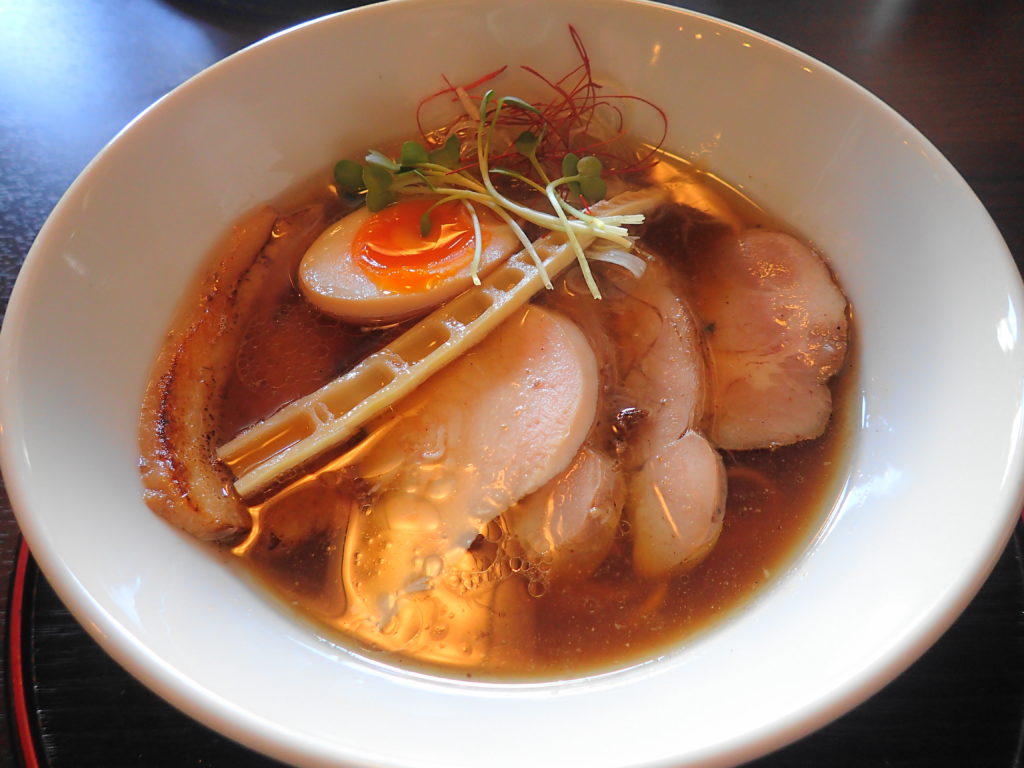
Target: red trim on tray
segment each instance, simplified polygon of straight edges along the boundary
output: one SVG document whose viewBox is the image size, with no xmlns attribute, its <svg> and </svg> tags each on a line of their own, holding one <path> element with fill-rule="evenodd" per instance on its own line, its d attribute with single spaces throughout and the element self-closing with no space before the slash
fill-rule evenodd
<svg viewBox="0 0 1024 768">
<path fill-rule="evenodd" d="M 8 667 L 11 686 L 16 734 L 18 743 L 25 768 L 40 768 L 28 707 L 24 674 L 22 647 L 23 641 L 23 611 L 27 570 L 30 554 L 26 543 L 23 538 L 19 544 L 10 601 L 8 608 Z"/>
</svg>

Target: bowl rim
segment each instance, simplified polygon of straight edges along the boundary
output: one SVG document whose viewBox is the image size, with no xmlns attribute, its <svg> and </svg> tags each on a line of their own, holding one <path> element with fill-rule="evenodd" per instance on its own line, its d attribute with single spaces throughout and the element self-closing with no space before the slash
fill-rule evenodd
<svg viewBox="0 0 1024 768">
<path fill-rule="evenodd" d="M 39 545 L 32 553 L 43 573 L 92 637 L 131 674 L 181 710 L 234 739 L 282 760 L 301 759 L 317 765 L 327 765 L 339 758 L 338 746 L 268 721 L 185 676 L 154 653 L 85 590 L 57 551 L 50 549 L 42 521 L 31 513 L 27 459 L 19 452 L 18 434 L 0 429 L 0 462 L 12 507 L 26 542 Z M 1016 451 L 1006 473 L 1014 479 L 1014 489 L 1004 493 L 1003 528 L 991 531 L 989 556 L 965 571 L 966 575 L 956 586 L 956 597 L 929 616 L 927 627 L 902 640 L 897 650 L 868 675 L 860 675 L 847 689 L 833 689 L 830 694 L 807 704 L 803 713 L 783 729 L 773 728 L 764 733 L 745 733 L 727 748 L 703 759 L 700 765 L 723 766 L 753 758 L 801 738 L 859 704 L 897 677 L 954 622 L 987 578 L 1014 529 L 1024 498 L 1024 452 Z M 109 141 L 64 193 L 32 245 L 12 291 L 0 339 L 0 361 L 9 360 L 28 303 L 32 300 L 38 269 L 51 238 L 56 237 L 67 200 L 81 194 L 125 135 L 161 107 L 209 76 L 208 72 L 229 62 L 239 62 L 281 37 L 299 34 L 306 28 L 353 15 L 394 14 L 392 6 L 429 5 L 438 0 L 391 0 L 386 4 L 365 6 L 314 19 L 276 33 L 230 55 L 182 83 L 141 112 Z M 965 181 L 927 139 L 880 99 L 834 69 L 793 48 L 750 29 L 704 14 L 645 0 L 602 0 L 605 4 L 650 7 L 739 31 L 806 61 L 869 100 L 912 132 L 934 161 L 949 169 L 988 222 L 995 240 L 1002 242 L 997 229 Z M 1003 242 L 1001 267 L 1015 304 L 1024 307 L 1024 287 L 1010 253 Z M 0 424 L 9 424 L 8 410 L 17 407 L 7 395 L 16 372 L 0 364 Z M 351 765 L 381 765 L 375 752 L 346 753 L 343 758 Z M 668 760 L 646 763 L 651 766 L 675 764 Z"/>
</svg>

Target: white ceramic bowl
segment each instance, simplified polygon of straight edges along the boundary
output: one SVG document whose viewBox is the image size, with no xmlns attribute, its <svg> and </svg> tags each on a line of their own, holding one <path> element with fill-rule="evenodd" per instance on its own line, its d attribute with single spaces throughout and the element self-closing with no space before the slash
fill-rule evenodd
<svg viewBox="0 0 1024 768">
<path fill-rule="evenodd" d="M 646 3 L 608 0 L 401 0 L 341 14 L 274 37 L 216 65 L 151 107 L 100 154 L 65 196 L 38 237 L 15 288 L 0 345 L 3 469 L 18 520 L 45 574 L 84 626 L 119 662 L 168 700 L 214 728 L 285 761 L 303 765 L 512 766 L 728 765 L 754 757 L 813 730 L 861 701 L 906 667 L 953 621 L 984 580 L 1012 529 L 1021 500 L 1021 412 L 1024 359 L 1019 345 L 1020 281 L 996 229 L 966 184 L 923 137 L 879 101 L 825 66 L 769 39 L 712 19 Z M 372 665 L 320 639 L 234 573 L 212 552 L 159 521 L 141 502 L 135 429 L 143 387 L 161 338 L 210 245 L 239 214 L 343 156 L 412 128 L 411 107 L 445 75 L 462 82 L 505 63 L 561 73 L 574 60 L 565 25 L 579 28 L 598 72 L 662 106 L 670 118 L 666 147 L 694 157 L 771 208 L 826 251 L 854 306 L 860 347 L 856 404 L 860 411 L 842 492 L 826 526 L 798 559 L 750 606 L 714 630 L 650 663 L 604 676 L 551 685 L 467 684 L 403 673 Z"/>
</svg>

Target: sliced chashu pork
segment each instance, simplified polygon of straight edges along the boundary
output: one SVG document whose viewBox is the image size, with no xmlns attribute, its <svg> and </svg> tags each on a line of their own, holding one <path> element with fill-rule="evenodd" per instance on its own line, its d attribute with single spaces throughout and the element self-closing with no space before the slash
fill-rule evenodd
<svg viewBox="0 0 1024 768">
<path fill-rule="evenodd" d="M 528 561 L 545 565 L 552 576 L 582 577 L 591 574 L 608 555 L 619 527 L 620 514 L 625 495 L 623 477 L 614 460 L 605 453 L 586 447 L 579 452 L 569 468 L 538 490 L 504 513 L 505 524 Z"/>
<path fill-rule="evenodd" d="M 750 229 L 738 235 L 722 236 L 706 254 L 691 260 L 689 289 L 693 304 L 707 330 L 706 337 L 712 363 L 712 417 L 709 437 L 721 448 L 739 450 L 778 446 L 816 437 L 825 431 L 833 408 L 828 382 L 843 367 L 847 345 L 846 301 L 823 261 L 809 248 L 787 234 Z"/>
<path fill-rule="evenodd" d="M 712 547 L 721 531 L 726 490 L 721 458 L 698 431 L 705 411 L 705 363 L 695 322 L 685 301 L 677 293 L 668 268 L 653 260 L 639 279 L 614 268 L 600 267 L 606 298 L 597 306 L 571 288 L 571 278 L 552 302 L 576 319 L 598 350 L 605 381 L 603 421 L 617 432 L 621 440 L 619 460 L 630 476 L 626 506 L 633 528 L 642 534 L 634 537 L 634 568 L 643 576 L 655 576 L 697 563 Z M 650 547 L 652 534 L 662 538 L 661 546 Z"/>
<path fill-rule="evenodd" d="M 691 429 L 681 437 L 665 445 L 632 476 L 629 489 L 634 512 L 632 519 L 634 568 L 642 576 L 654 577 L 669 571 L 694 565 L 704 558 L 715 544 L 722 529 L 725 497 L 726 477 L 721 457 L 708 441 Z"/>
<path fill-rule="evenodd" d="M 652 261 L 641 278 L 635 279 L 623 272 L 615 273 L 616 296 L 608 304 L 611 335 L 616 341 L 619 358 L 618 400 L 623 406 L 637 408 L 644 414 L 629 431 L 628 469 L 639 468 L 665 446 L 683 436 L 688 430 L 698 428 L 705 409 L 706 371 L 698 332 L 690 310 L 674 289 L 672 277 L 662 264 Z"/>
</svg>

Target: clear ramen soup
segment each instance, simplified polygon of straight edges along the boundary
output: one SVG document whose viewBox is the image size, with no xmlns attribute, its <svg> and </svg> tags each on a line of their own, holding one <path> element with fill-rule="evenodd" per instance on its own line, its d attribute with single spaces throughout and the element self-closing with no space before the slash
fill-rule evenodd
<svg viewBox="0 0 1024 768">
<path fill-rule="evenodd" d="M 169 521 L 228 550 L 282 601 L 333 641 L 394 664 L 468 678 L 547 679 L 588 674 L 656 657 L 741 605 L 788 563 L 831 506 L 847 435 L 849 308 L 823 259 L 776 220 L 720 180 L 657 148 L 627 136 L 616 122 L 616 96 L 602 96 L 575 32 L 582 66 L 559 81 L 551 100 L 527 102 L 493 95 L 502 69 L 465 88 L 447 87 L 424 102 L 453 100 L 460 114 L 411 142 L 338 165 L 332 178 L 318 179 L 238 222 L 213 259 L 214 264 L 163 348 L 142 410 L 141 465 L 147 502 Z M 335 429 L 325 447 L 299 448 Z"/>
</svg>

